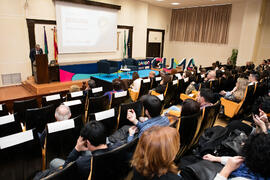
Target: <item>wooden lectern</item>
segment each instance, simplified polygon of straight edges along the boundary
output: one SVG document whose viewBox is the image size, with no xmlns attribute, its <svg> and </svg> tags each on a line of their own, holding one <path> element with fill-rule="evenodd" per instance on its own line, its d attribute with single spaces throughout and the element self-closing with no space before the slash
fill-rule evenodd
<svg viewBox="0 0 270 180">
<path fill-rule="evenodd" d="M 33 63 L 33 67 L 35 82 L 38 84 L 49 83 L 49 79 L 48 66 L 48 58 L 47 54 L 40 54 L 35 56 L 35 61 Z"/>
</svg>

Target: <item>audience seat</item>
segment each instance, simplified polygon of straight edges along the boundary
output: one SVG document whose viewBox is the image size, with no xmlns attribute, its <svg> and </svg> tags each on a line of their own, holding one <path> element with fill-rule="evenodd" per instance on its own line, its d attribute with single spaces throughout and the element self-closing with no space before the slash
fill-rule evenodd
<svg viewBox="0 0 270 180">
<path fill-rule="evenodd" d="M 130 95 L 131 100 L 134 102 L 136 102 L 137 101 L 139 96 L 139 92 L 137 92 L 133 91 L 130 87 L 128 90 Z"/>
<path fill-rule="evenodd" d="M 165 108 L 168 107 L 172 104 L 174 104 L 174 102 L 173 102 L 175 98 L 176 94 L 177 96 L 178 80 L 173 80 L 173 81 L 168 83 L 167 86 L 166 91 L 164 93 L 164 106 Z"/>
<path fill-rule="evenodd" d="M 180 136 L 180 140 L 181 144 L 179 152 L 177 153 L 176 160 L 180 160 L 178 159 L 187 151 L 191 144 L 193 139 L 196 135 L 196 130 L 199 124 L 199 120 L 201 116 L 201 112 L 199 112 L 199 113 L 188 116 L 181 116 L 178 121 L 176 127 L 178 129 Z"/>
<path fill-rule="evenodd" d="M 22 127 L 17 117 L 17 114 L 12 114 L 8 115 L 0 117 L 0 137 L 2 137 L 17 133 L 22 132 Z"/>
<path fill-rule="evenodd" d="M 78 100 L 74 100 L 63 102 L 63 104 L 69 107 L 71 112 L 71 118 L 78 117 L 76 116 L 83 115 L 84 113 L 84 103 L 83 105 L 82 100 L 76 99 Z"/>
<path fill-rule="evenodd" d="M 142 80 L 139 92 L 138 98 L 139 98 L 144 95 L 147 94 L 148 94 L 149 91 L 151 86 L 151 82 L 150 78 L 145 78 L 147 79 L 142 79 Z"/>
<path fill-rule="evenodd" d="M 221 98 L 221 103 L 224 107 L 224 114 L 228 117 L 233 118 L 237 115 L 242 115 L 245 110 L 243 109 L 247 109 L 251 102 L 254 91 L 254 85 L 251 85 L 246 88 L 246 89 L 244 97 L 239 103 L 229 100 L 225 99 L 226 98 Z"/>
<path fill-rule="evenodd" d="M 77 172 L 77 167 L 76 162 L 72 162 L 67 165 L 66 166 L 65 168 L 61 169 L 46 177 L 41 179 L 42 180 L 76 180 L 74 179 L 79 180 L 84 180 L 82 179 L 81 179 L 79 174 Z"/>
<path fill-rule="evenodd" d="M 134 125 L 128 120 L 127 119 L 127 111 L 128 109 L 132 109 L 134 110 L 136 114 L 136 118 L 138 119 L 139 117 L 143 115 L 143 107 L 141 102 L 140 101 L 136 101 L 138 102 L 135 102 L 123 104 L 120 105 L 118 120 L 118 129 L 125 125 Z"/>
<path fill-rule="evenodd" d="M 53 94 L 55 95 L 43 96 L 42 99 L 42 107 L 47 106 L 52 104 L 54 105 L 54 109 L 56 109 L 63 101 L 63 100 L 60 94 Z"/>
<path fill-rule="evenodd" d="M 156 88 L 162 79 L 160 76 L 156 76 L 158 77 L 153 78 L 151 84 L 151 88 L 149 89 L 153 89 Z"/>
<path fill-rule="evenodd" d="M 110 103 L 109 98 L 109 97 L 107 94 L 106 96 L 94 97 L 90 97 L 88 98 L 88 102 L 87 113 L 89 114 L 98 112 L 106 110 L 110 109 L 109 108 Z"/>
<path fill-rule="evenodd" d="M 35 99 L 27 99 L 29 100 L 14 101 L 13 105 L 13 109 L 14 113 L 17 113 L 18 117 L 21 122 L 25 123 L 25 113 L 27 109 L 39 108 L 38 107 L 37 100 Z"/>
<path fill-rule="evenodd" d="M 76 100 L 81 100 L 85 101 L 85 99 L 84 92 L 82 91 L 77 91 L 79 92 L 75 92 L 69 93 L 67 95 L 67 101 Z"/>
<path fill-rule="evenodd" d="M 10 114 L 9 113 L 7 107 L 5 103 L 1 104 L 0 105 L 0 117 L 3 116 Z"/>
<path fill-rule="evenodd" d="M 118 109 L 121 103 L 125 103 L 129 98 L 129 94 L 128 91 L 121 91 L 123 92 L 118 92 L 112 93 L 110 104 L 110 108 L 116 108 Z"/>
<path fill-rule="evenodd" d="M 131 170 L 130 162 L 130 158 L 127 158 L 130 153 L 134 150 L 137 144 L 138 138 L 135 138 L 134 140 L 115 149 L 110 151 L 103 154 L 97 154 L 92 156 L 91 161 L 92 167 L 91 165 L 90 174 L 87 180 L 108 180 L 106 179 L 115 180 L 120 180 L 125 178 Z"/>
<path fill-rule="evenodd" d="M 47 124 L 46 130 L 47 134 L 45 143 L 44 147 L 46 154 L 46 162 L 47 167 L 49 166 L 49 162 L 54 158 L 60 158 L 65 159 L 75 146 L 78 138 L 79 137 L 81 128 L 83 127 L 82 116 L 79 116 L 73 119 L 66 120 L 50 123 Z"/>
<path fill-rule="evenodd" d="M 46 106 L 41 108 L 27 109 L 26 112 L 26 129 L 29 130 L 29 129 L 36 128 L 39 133 L 43 132 L 47 123 L 56 121 L 55 120 L 55 116 L 54 118 L 55 110 L 53 103 L 52 105 Z"/>
<path fill-rule="evenodd" d="M 111 109 L 95 113 L 89 115 L 89 117 L 88 121 L 92 121 L 93 120 L 101 122 L 104 126 L 106 130 L 106 136 L 108 137 L 112 134 L 113 134 L 116 129 L 117 129 L 118 123 L 117 121 L 118 113 L 114 108 Z"/>
<path fill-rule="evenodd" d="M 36 172 L 41 170 L 41 164 L 42 156 L 41 149 L 38 136 L 35 130 L 29 130 L 27 131 L 18 133 L 7 136 L 0 138 L 0 170 L 1 168 L 0 175 L 0 179 L 7 180 L 5 179 L 12 180 L 19 180 L 17 179 L 24 180 L 33 179 L 33 177 Z"/>
</svg>

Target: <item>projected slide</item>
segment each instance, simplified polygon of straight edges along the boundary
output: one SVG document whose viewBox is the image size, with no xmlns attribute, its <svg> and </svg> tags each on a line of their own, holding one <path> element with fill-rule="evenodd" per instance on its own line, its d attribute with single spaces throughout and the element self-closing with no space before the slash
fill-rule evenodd
<svg viewBox="0 0 270 180">
<path fill-rule="evenodd" d="M 58 47 L 59 53 L 75 53 L 98 52 L 111 52 L 116 51 L 117 25 L 117 11 L 105 8 L 96 7 L 94 6 L 80 5 L 71 3 L 59 2 L 56 1 L 57 32 L 58 40 Z"/>
</svg>

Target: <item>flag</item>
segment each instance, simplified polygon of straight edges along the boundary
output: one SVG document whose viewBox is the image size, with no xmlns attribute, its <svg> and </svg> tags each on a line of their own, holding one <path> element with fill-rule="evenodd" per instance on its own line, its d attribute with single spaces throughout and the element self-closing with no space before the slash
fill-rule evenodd
<svg viewBox="0 0 270 180">
<path fill-rule="evenodd" d="M 131 56 L 131 45 L 129 33 L 128 32 L 127 46 L 127 52 L 128 58 L 131 58 L 132 54 Z"/>
<path fill-rule="evenodd" d="M 56 61 L 57 63 L 58 59 L 58 51 L 57 38 L 56 31 L 56 27 L 54 27 L 54 58 Z"/>
<path fill-rule="evenodd" d="M 127 57 L 126 56 L 127 45 L 126 40 L 126 31 L 124 31 L 124 45 L 123 54 L 123 58 Z"/>
<path fill-rule="evenodd" d="M 47 54 L 49 53 L 48 50 L 47 38 L 46 33 L 45 26 L 43 26 L 44 28 L 44 53 Z"/>
</svg>

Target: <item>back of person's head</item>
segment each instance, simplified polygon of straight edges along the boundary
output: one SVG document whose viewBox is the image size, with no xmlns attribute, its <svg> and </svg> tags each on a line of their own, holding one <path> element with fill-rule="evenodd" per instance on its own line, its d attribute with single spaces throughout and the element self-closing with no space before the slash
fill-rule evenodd
<svg viewBox="0 0 270 180">
<path fill-rule="evenodd" d="M 208 79 L 215 79 L 216 77 L 216 72 L 217 71 L 213 70 L 209 72 L 207 76 Z"/>
<path fill-rule="evenodd" d="M 214 95 L 212 90 L 208 88 L 201 88 L 199 92 L 200 92 L 200 96 L 205 99 L 203 100 L 208 103 L 214 103 Z"/>
<path fill-rule="evenodd" d="M 133 72 L 132 77 L 132 79 L 133 81 L 139 78 L 139 76 L 138 72 Z"/>
<path fill-rule="evenodd" d="M 103 144 L 106 144 L 106 135 L 105 128 L 101 122 L 95 121 L 90 121 L 83 127 L 80 133 L 80 135 L 84 140 L 88 140 L 91 144 L 91 145 L 96 146 Z"/>
<path fill-rule="evenodd" d="M 73 85 L 71 86 L 70 87 L 69 92 L 72 93 L 72 92 L 76 92 L 80 91 L 80 87 L 77 85 Z"/>
<path fill-rule="evenodd" d="M 270 160 L 270 134 L 266 134 L 262 133 L 260 134 L 250 135 L 246 142 L 245 143 L 242 149 L 241 155 L 245 158 L 245 163 L 248 168 L 255 174 L 259 174 L 263 177 L 268 178 L 270 177 L 270 168 L 269 164 Z"/>
<path fill-rule="evenodd" d="M 181 116 L 188 116 L 196 114 L 200 112 L 200 104 L 196 101 L 192 99 L 187 99 L 183 102 L 182 107 Z"/>
<path fill-rule="evenodd" d="M 249 75 L 252 79 L 254 81 L 259 81 L 260 78 L 259 73 L 255 72 L 256 71 L 251 71 Z"/>
<path fill-rule="evenodd" d="M 137 172 L 148 179 L 152 179 L 155 176 L 159 177 L 169 172 L 177 174 L 177 168 L 174 163 L 175 157 L 180 147 L 180 139 L 179 134 L 175 128 L 169 127 L 164 127 L 154 126 L 145 131 L 140 138 L 132 159 L 131 164 L 135 168 Z"/>
<path fill-rule="evenodd" d="M 221 70 L 217 70 L 216 73 L 216 78 L 218 78 L 222 77 L 223 73 Z"/>
<path fill-rule="evenodd" d="M 171 76 L 167 74 L 166 73 L 163 77 L 162 75 L 162 84 L 164 85 L 168 84 L 171 80 Z"/>
<path fill-rule="evenodd" d="M 57 107 L 55 113 L 55 117 L 57 121 L 59 121 L 68 120 L 71 116 L 71 112 L 69 107 L 64 105 L 61 105 Z"/>
<path fill-rule="evenodd" d="M 177 70 L 176 69 L 172 69 L 170 73 L 172 75 L 176 74 L 177 72 Z"/>
<path fill-rule="evenodd" d="M 140 100 L 142 103 L 145 111 L 146 110 L 147 110 L 149 114 L 152 118 L 155 117 L 159 116 L 161 113 L 162 108 L 162 104 L 160 100 L 157 96 L 149 95 L 145 95 L 141 97 Z"/>
<path fill-rule="evenodd" d="M 242 91 L 245 90 L 248 85 L 249 84 L 247 79 L 243 78 L 238 78 L 237 81 L 237 89 Z"/>
<path fill-rule="evenodd" d="M 121 80 L 117 79 L 114 79 L 112 82 L 113 89 L 116 91 L 117 91 L 122 89 L 122 85 Z"/>
<path fill-rule="evenodd" d="M 154 78 L 156 74 L 155 71 L 150 71 L 149 73 L 149 77 L 152 78 Z"/>
<path fill-rule="evenodd" d="M 96 88 L 96 84 L 94 80 L 90 79 L 89 81 L 88 79 L 88 84 L 89 88 Z"/>
</svg>

